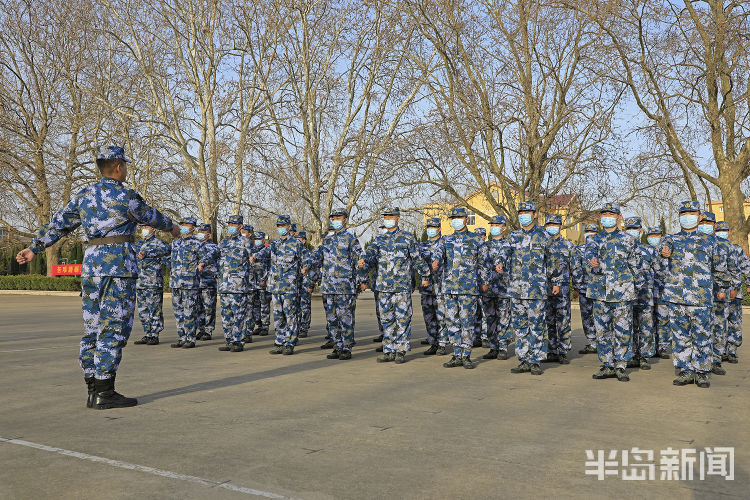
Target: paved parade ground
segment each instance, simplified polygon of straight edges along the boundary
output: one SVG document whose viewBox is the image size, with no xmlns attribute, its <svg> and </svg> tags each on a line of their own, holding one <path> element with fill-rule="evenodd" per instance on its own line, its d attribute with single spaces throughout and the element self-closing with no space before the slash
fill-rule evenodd
<svg viewBox="0 0 750 500">
<path fill-rule="evenodd" d="M 447 357 L 424 357 L 418 340 L 425 336 L 418 295 L 414 297 L 413 348 L 405 365 L 377 364 L 372 338 L 377 334 L 373 297 L 368 291 L 358 300 L 353 360 L 327 360 L 319 348 L 325 331 L 320 297 L 313 297 L 312 336 L 302 340 L 293 356 L 270 356 L 272 336 L 258 338 L 241 353 L 218 352 L 222 332 L 191 350 L 169 348 L 176 335 L 170 300 L 165 298 L 166 327 L 159 346 L 132 345 L 143 333 L 137 319 L 118 374 L 118 391 L 140 400 L 136 408 L 100 411 L 85 408 L 86 390 L 76 359 L 82 326 L 78 297 L 0 295 L 0 498 L 251 498 L 255 495 L 276 498 L 624 498 L 747 498 L 750 485 L 750 350 L 741 347 L 739 365 L 726 364 L 727 376 L 712 376 L 710 389 L 672 386 L 672 361 L 655 360 L 651 372 L 632 370 L 630 383 L 590 378 L 599 366 L 596 356 L 576 354 L 584 343 L 577 309 L 573 311 L 573 348 L 570 365 L 546 364 L 544 376 L 509 373 L 516 361 L 481 360 L 487 349 L 477 349 L 472 357 L 479 364 L 475 370 L 441 367 Z M 655 481 L 625 481 L 621 451 L 606 470 L 615 473 L 599 481 L 587 464 L 586 450 L 603 450 L 608 461 L 610 450 L 652 450 Z M 695 479 L 660 480 L 660 463 L 669 447 L 695 459 Z M 703 469 L 710 472 L 705 448 L 734 447 L 733 481 L 716 474 L 698 479 L 701 458 L 706 458 Z"/>
</svg>

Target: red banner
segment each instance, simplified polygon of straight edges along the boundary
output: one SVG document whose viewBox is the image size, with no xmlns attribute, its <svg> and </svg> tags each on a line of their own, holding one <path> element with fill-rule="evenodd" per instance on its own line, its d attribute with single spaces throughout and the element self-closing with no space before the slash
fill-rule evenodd
<svg viewBox="0 0 750 500">
<path fill-rule="evenodd" d="M 52 266 L 52 276 L 73 276 L 81 274 L 81 264 L 65 264 L 61 265 L 56 265 Z"/>
</svg>

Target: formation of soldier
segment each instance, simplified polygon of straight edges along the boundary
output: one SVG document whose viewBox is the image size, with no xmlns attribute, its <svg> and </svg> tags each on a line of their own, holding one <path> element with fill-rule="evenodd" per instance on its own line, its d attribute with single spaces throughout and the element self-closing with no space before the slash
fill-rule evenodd
<svg viewBox="0 0 750 500">
<path fill-rule="evenodd" d="M 219 351 L 241 352 L 254 335 L 268 335 L 272 309 L 276 336 L 271 354 L 292 355 L 299 339 L 308 336 L 312 290 L 319 285 L 326 315 L 328 359 L 352 359 L 357 294 L 371 287 L 375 295 L 381 356 L 376 361 L 403 364 L 411 347 L 412 292 L 419 290 L 427 334 L 425 355 L 452 355 L 442 366 L 473 369 L 472 348 L 489 347 L 484 359 L 508 359 L 512 341 L 519 364 L 510 372 L 542 375 L 542 362 L 568 363 L 571 346 L 571 298 L 577 293 L 586 345 L 579 354 L 597 353 L 602 366 L 592 378 L 630 380 L 626 368 L 650 369 L 649 358 L 672 359 L 678 375 L 673 384 L 709 387 L 709 373 L 724 375 L 723 360 L 735 364 L 742 337 L 742 285 L 750 275 L 750 261 L 740 246 L 728 241 L 729 226 L 691 200 L 680 205 L 680 232 L 664 236 L 658 228 L 648 228 L 644 245 L 641 219 L 634 217 L 623 220 L 618 206 L 607 202 L 601 210 L 599 225 L 585 224 L 583 243 L 577 246 L 561 236 L 562 216 L 551 214 L 540 227 L 535 202 L 518 204 L 518 230 L 506 232 L 507 218 L 495 215 L 489 222 L 489 235 L 468 231 L 468 211 L 458 206 L 449 213 L 453 234 L 442 235 L 440 218 L 427 219 L 424 243 L 399 227 L 400 209 L 386 209 L 378 234 L 365 251 L 347 227 L 349 214 L 344 208 L 331 211 L 328 233 L 316 250 L 306 248 L 306 237 L 285 214 L 275 220 L 279 238 L 270 242 L 237 214 L 227 218 L 227 236 L 218 243 L 211 242 L 212 227 L 185 216 L 177 225 L 123 185 L 129 160 L 118 145 L 98 149 L 97 162 L 103 179 L 79 192 L 16 258 L 21 264 L 81 225 L 88 241 L 82 272 L 84 330 L 79 359 L 88 389 L 87 406 L 100 409 L 136 405 L 137 401 L 114 392 L 114 382 L 122 351 L 131 331 L 136 300 L 145 335 L 136 344 L 157 345 L 163 327 L 163 267 L 167 265 L 178 337 L 172 348 L 195 348 L 196 341 L 212 339 L 218 296 L 225 340 Z M 155 236 L 157 230 L 168 231 L 176 238 L 169 246 Z M 136 225 L 140 224 L 142 240 L 135 242 Z"/>
</svg>

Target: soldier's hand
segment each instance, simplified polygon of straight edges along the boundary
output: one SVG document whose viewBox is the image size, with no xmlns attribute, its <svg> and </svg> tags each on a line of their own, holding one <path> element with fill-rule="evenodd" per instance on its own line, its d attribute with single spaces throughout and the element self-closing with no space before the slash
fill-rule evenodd
<svg viewBox="0 0 750 500">
<path fill-rule="evenodd" d="M 665 248 L 662 249 L 661 254 L 662 256 L 666 258 L 670 258 L 671 256 L 671 250 L 665 247 Z"/>
<path fill-rule="evenodd" d="M 430 283 L 429 280 L 422 280 L 421 282 L 421 286 L 424 288 L 428 287 Z"/>
<path fill-rule="evenodd" d="M 257 259 L 253 256 L 252 255 L 249 259 L 252 264 L 256 263 Z"/>
<path fill-rule="evenodd" d="M 308 271 L 308 267 L 303 267 L 301 270 L 301 274 L 306 275 L 307 275 Z"/>
<path fill-rule="evenodd" d="M 16 254 L 16 259 L 19 264 L 23 264 L 27 263 L 31 261 L 35 258 L 35 254 L 30 248 L 26 248 L 23 250 L 19 251 L 17 255 Z"/>
<path fill-rule="evenodd" d="M 718 292 L 717 295 L 717 299 L 720 300 L 724 300 L 726 297 L 726 293 L 722 292 Z"/>
<path fill-rule="evenodd" d="M 177 224 L 173 224 L 173 227 L 170 233 L 171 233 L 172 236 L 176 238 L 181 236 L 180 230 L 180 226 Z"/>
<path fill-rule="evenodd" d="M 308 289 L 308 293 L 312 293 L 313 292 L 313 288 L 308 288 L 307 291 Z"/>
<path fill-rule="evenodd" d="M 364 259 L 359 259 L 357 263 L 358 268 L 363 268 L 365 266 L 365 262 Z"/>
<path fill-rule="evenodd" d="M 481 291 L 483 292 L 487 292 L 489 288 L 489 286 L 488 284 L 484 284 L 480 286 Z"/>
<path fill-rule="evenodd" d="M 363 283 L 360 286 L 360 290 L 363 291 L 364 291 L 368 288 L 367 284 Z"/>
<path fill-rule="evenodd" d="M 432 262 L 432 269 L 433 271 L 437 271 L 439 266 L 439 262 L 436 260 Z"/>
<path fill-rule="evenodd" d="M 599 263 L 598 259 L 594 257 L 595 258 L 590 259 L 589 263 L 592 268 L 597 268 L 599 267 Z"/>
<path fill-rule="evenodd" d="M 503 268 L 502 264 L 499 264 L 495 266 L 495 269 L 497 273 L 502 274 L 503 272 Z"/>
<path fill-rule="evenodd" d="M 560 287 L 558 285 L 554 285 L 556 286 L 553 286 L 552 291 L 553 295 L 559 295 L 560 291 Z"/>
<path fill-rule="evenodd" d="M 261 285 L 264 289 L 266 287 L 266 283 L 265 281 L 261 283 Z"/>
<path fill-rule="evenodd" d="M 200 263 L 198 266 L 198 271 L 201 272 L 202 272 L 205 266 L 205 263 Z"/>
<path fill-rule="evenodd" d="M 736 298 L 738 294 L 738 290 L 736 290 L 732 289 L 729 295 L 730 299 L 734 300 Z"/>
<path fill-rule="evenodd" d="M 139 252 L 137 255 L 138 258 L 141 259 L 145 258 L 145 254 L 143 252 Z"/>
</svg>

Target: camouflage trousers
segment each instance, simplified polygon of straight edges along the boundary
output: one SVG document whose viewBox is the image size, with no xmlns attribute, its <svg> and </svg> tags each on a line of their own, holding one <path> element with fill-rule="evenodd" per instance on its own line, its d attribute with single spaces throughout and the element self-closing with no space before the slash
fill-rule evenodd
<svg viewBox="0 0 750 500">
<path fill-rule="evenodd" d="M 469 357 L 473 346 L 474 334 L 474 325 L 478 300 L 478 296 L 472 295 L 444 294 L 444 317 L 447 336 L 453 344 L 454 352 L 454 356 L 459 357 Z"/>
<path fill-rule="evenodd" d="M 241 328 L 241 336 L 247 336 L 251 337 L 256 326 L 261 325 L 260 308 L 256 308 L 256 301 L 258 306 L 261 304 L 257 302 L 260 291 L 258 290 L 251 290 L 251 291 L 244 293 L 245 297 L 244 302 L 246 310 L 243 316 L 243 324 Z"/>
<path fill-rule="evenodd" d="M 593 309 L 594 320 L 597 336 L 597 351 L 600 362 L 605 366 L 611 368 L 620 368 L 625 369 L 627 364 L 632 358 L 631 334 L 632 330 L 632 302 L 609 302 L 594 300 Z"/>
<path fill-rule="evenodd" d="M 378 295 L 378 301 L 381 313 L 381 318 L 384 337 L 383 342 L 383 352 L 388 353 L 405 352 L 410 350 L 411 326 L 411 321 L 413 312 L 411 296 L 411 292 L 403 292 L 391 293 L 380 291 Z"/>
<path fill-rule="evenodd" d="M 681 304 L 669 303 L 669 319 L 673 336 L 672 353 L 674 366 L 681 371 L 693 371 L 705 374 L 711 370 L 713 359 L 712 332 L 712 308 L 708 306 L 690 306 Z"/>
<path fill-rule="evenodd" d="M 263 327 L 267 329 L 270 325 L 270 315 L 272 294 L 264 290 L 258 290 L 253 302 L 253 315 L 255 326 L 261 325 Z"/>
<path fill-rule="evenodd" d="M 144 330 L 144 334 L 149 337 L 157 337 L 164 327 L 163 310 L 163 288 L 136 288 L 138 314 Z"/>
<path fill-rule="evenodd" d="M 634 358 L 650 358 L 655 354 L 656 344 L 655 338 L 656 334 L 653 323 L 654 313 L 654 305 L 639 303 L 637 301 L 633 303 L 632 319 L 632 349 Z"/>
<path fill-rule="evenodd" d="M 79 362 L 85 377 L 94 377 L 101 380 L 112 378 L 117 371 L 122 355 L 122 349 L 126 344 L 131 332 L 134 316 L 136 289 L 136 278 L 100 277 L 82 277 L 82 310 L 84 325 L 84 334 L 80 343 Z"/>
<path fill-rule="evenodd" d="M 178 336 L 180 340 L 187 342 L 196 342 L 198 323 L 198 313 L 199 289 L 190 289 L 180 288 L 178 289 L 172 289 L 172 301 L 176 323 Z"/>
<path fill-rule="evenodd" d="M 198 304 L 198 332 L 212 335 L 215 329 L 215 325 L 217 304 L 217 288 L 206 288 L 199 289 Z"/>
<path fill-rule="evenodd" d="M 298 339 L 298 301 L 297 294 L 289 294 L 273 293 L 274 326 L 276 330 L 276 334 L 275 345 L 287 345 L 296 346 Z"/>
<path fill-rule="evenodd" d="M 354 338 L 356 294 L 324 294 L 325 299 L 324 303 L 326 318 L 330 333 L 336 349 L 341 352 L 350 351 Z M 378 302 L 380 302 L 380 293 L 378 293 Z M 381 318 L 385 315 L 381 309 L 381 311 Z"/>
<path fill-rule="evenodd" d="M 547 357 L 546 312 L 547 300 L 541 299 L 510 299 L 511 305 L 512 328 L 517 336 L 515 351 L 519 361 L 534 364 L 538 364 Z"/>
<path fill-rule="evenodd" d="M 221 309 L 222 325 L 226 342 L 242 342 L 243 335 L 246 327 L 246 318 L 248 315 L 248 301 L 249 295 L 244 293 L 220 293 L 221 303 Z"/>
<path fill-rule="evenodd" d="M 506 298 L 487 296 L 482 296 L 481 301 L 484 316 L 487 318 L 487 334 L 491 349 L 506 350 L 510 341 L 509 337 L 512 332 L 510 328 L 510 299 Z"/>
<path fill-rule="evenodd" d="M 670 350 L 672 343 L 672 336 L 669 321 L 669 305 L 660 299 L 655 299 L 656 304 L 654 320 L 655 326 L 655 341 L 659 352 L 667 352 Z"/>
<path fill-rule="evenodd" d="M 712 327 L 713 363 L 720 363 L 723 355 L 725 354 L 728 335 L 728 317 L 729 301 L 719 301 L 714 298 L 714 302 L 712 312 L 712 318 L 713 322 Z"/>
<path fill-rule="evenodd" d="M 587 342 L 587 346 L 596 347 L 596 331 L 594 323 L 593 308 L 593 300 L 587 298 L 586 293 L 579 293 L 579 302 L 582 325 L 583 332 Z"/>
<path fill-rule="evenodd" d="M 373 292 L 375 293 L 375 306 L 378 323 L 379 330 L 382 335 L 382 326 L 380 322 L 380 318 L 378 305 L 377 298 L 377 292 Z M 327 312 L 326 314 L 326 339 L 330 340 L 334 339 L 331 333 L 331 326 L 327 319 Z M 322 294 L 322 301 L 324 312 L 328 310 L 329 294 Z"/>
<path fill-rule="evenodd" d="M 738 347 L 742 344 L 742 299 L 737 298 L 732 300 L 729 302 L 727 319 L 727 336 L 726 353 L 736 355 Z"/>
<path fill-rule="evenodd" d="M 420 300 L 423 316 L 425 323 L 427 336 L 427 340 L 431 346 L 438 343 L 438 339 L 440 332 L 440 322 L 438 318 L 438 297 L 432 294 L 422 293 L 420 295 Z"/>
<path fill-rule="evenodd" d="M 546 314 L 548 345 L 548 352 L 556 354 L 566 354 L 571 348 L 571 302 L 569 293 L 562 293 L 558 295 L 548 295 Z"/>
<path fill-rule="evenodd" d="M 480 338 L 483 340 L 488 340 L 488 328 L 487 319 L 483 311 L 482 302 L 483 296 L 480 295 L 477 300 L 474 327 L 474 339 Z"/>
<path fill-rule="evenodd" d="M 299 332 L 308 332 L 311 324 L 311 298 L 312 294 L 304 287 L 300 287 L 299 302 Z"/>
</svg>

